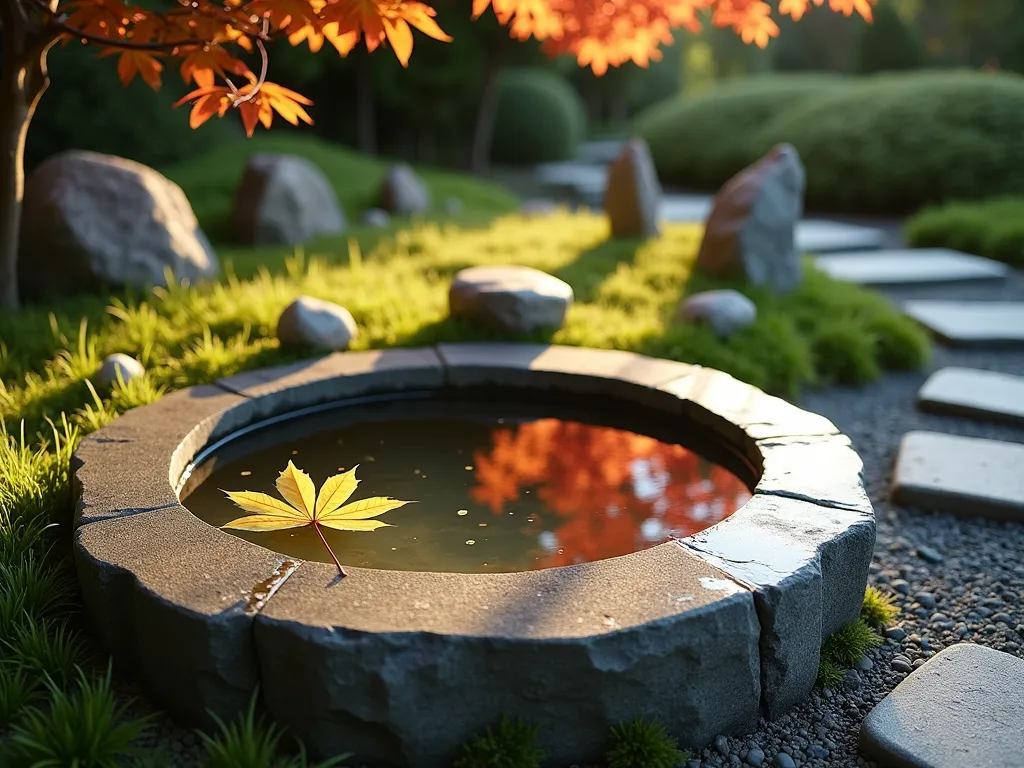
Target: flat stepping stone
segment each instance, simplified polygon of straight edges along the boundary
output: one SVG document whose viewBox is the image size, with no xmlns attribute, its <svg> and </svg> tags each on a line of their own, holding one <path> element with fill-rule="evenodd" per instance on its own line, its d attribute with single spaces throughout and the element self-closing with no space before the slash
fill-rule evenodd
<svg viewBox="0 0 1024 768">
<path fill-rule="evenodd" d="M 1011 654 L 964 642 L 942 650 L 897 685 L 866 717 L 860 730 L 860 748 L 865 754 L 883 765 L 929 768 L 1020 768 L 1024 761 L 1024 661 Z"/>
<path fill-rule="evenodd" d="M 989 345 L 1024 345 L 1024 303 L 1014 302 L 920 300 L 908 300 L 902 305 L 905 314 L 922 324 L 948 344 L 956 346 Z"/>
<path fill-rule="evenodd" d="M 991 371 L 949 367 L 940 370 L 931 375 L 918 393 L 917 402 L 921 410 L 946 414 L 976 417 L 1024 426 L 1024 377 Z"/>
<path fill-rule="evenodd" d="M 557 329 L 561 327 L 567 311 L 574 299 L 573 289 L 565 281 L 539 270 L 523 266 L 476 266 L 463 269 L 455 275 L 449 291 L 450 316 L 464 319 L 483 328 L 506 333 L 529 334 L 545 329 Z"/>
<path fill-rule="evenodd" d="M 826 220 L 806 219 L 799 222 L 796 229 L 796 245 L 799 251 L 815 254 L 835 252 L 878 249 L 884 245 L 886 234 L 881 229 Z"/>
<path fill-rule="evenodd" d="M 948 249 L 935 248 L 931 249 L 898 249 L 867 252 L 847 251 L 820 256 L 815 261 L 817 267 L 836 279 L 859 284 L 877 286 L 1003 280 L 1010 274 L 1011 268 L 1000 262 Z"/>
<path fill-rule="evenodd" d="M 1024 445 L 997 440 L 973 438 L 926 431 L 912 431 L 903 436 L 896 463 L 891 494 L 894 501 L 900 504 L 959 514 L 1024 520 Z"/>
</svg>

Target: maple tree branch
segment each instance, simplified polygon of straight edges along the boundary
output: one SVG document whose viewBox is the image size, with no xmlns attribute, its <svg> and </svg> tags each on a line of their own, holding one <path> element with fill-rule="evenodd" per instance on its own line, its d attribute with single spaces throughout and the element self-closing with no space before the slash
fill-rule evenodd
<svg viewBox="0 0 1024 768">
<path fill-rule="evenodd" d="M 50 23 L 53 28 L 59 30 L 61 35 L 65 34 L 99 45 L 127 50 L 152 51 L 163 51 L 188 46 L 198 46 L 209 45 L 210 41 L 196 38 L 144 43 L 111 38 L 86 32 L 82 30 L 71 27 L 64 22 L 55 19 Z"/>
</svg>

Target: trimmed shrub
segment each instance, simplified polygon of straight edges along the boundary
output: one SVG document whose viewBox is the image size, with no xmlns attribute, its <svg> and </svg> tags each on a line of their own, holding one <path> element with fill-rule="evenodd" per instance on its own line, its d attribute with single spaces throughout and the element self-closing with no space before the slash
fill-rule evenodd
<svg viewBox="0 0 1024 768">
<path fill-rule="evenodd" d="M 584 136 L 586 125 L 585 107 L 578 93 L 564 78 L 549 70 L 529 68 L 507 70 L 500 75 L 498 102 L 491 152 L 493 161 L 513 165 L 525 165 L 570 159 L 574 156 Z"/>
<path fill-rule="evenodd" d="M 1024 197 L 1005 197 L 977 203 L 954 203 L 924 210 L 908 221 L 905 227 L 905 235 L 909 244 L 918 247 L 945 247 L 987 257 L 1024 267 Z"/>
<path fill-rule="evenodd" d="M 779 141 L 791 142 L 799 152 L 807 170 L 806 204 L 810 210 L 892 214 L 909 213 L 929 204 L 959 199 L 969 200 L 1024 191 L 1024 76 L 968 71 L 947 71 L 875 76 L 796 104 L 779 114 L 751 139 L 751 155 L 758 156 Z"/>
<path fill-rule="evenodd" d="M 769 75 L 738 80 L 696 97 L 675 97 L 644 110 L 635 121 L 635 133 L 647 140 L 662 183 L 689 187 L 714 189 L 740 170 L 756 160 L 764 151 L 753 139 L 766 122 L 802 103 L 816 100 L 845 86 L 846 80 L 838 76 L 818 74 Z"/>
</svg>

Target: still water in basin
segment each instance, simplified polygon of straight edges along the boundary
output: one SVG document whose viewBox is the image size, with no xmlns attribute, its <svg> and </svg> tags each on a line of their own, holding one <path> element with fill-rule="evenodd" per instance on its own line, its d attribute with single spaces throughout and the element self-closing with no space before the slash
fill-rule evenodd
<svg viewBox="0 0 1024 768">
<path fill-rule="evenodd" d="M 383 569 L 458 572 L 509 572 L 554 567 L 624 555 L 703 530 L 728 516 L 751 498 L 747 486 L 734 474 L 683 446 L 607 424 L 615 421 L 585 408 L 556 409 L 533 403 L 425 401 L 391 402 L 339 409 L 263 429 L 234 441 L 198 469 L 182 502 L 199 517 L 217 527 L 246 514 L 229 500 L 223 491 L 258 491 L 280 498 L 274 483 L 289 461 L 308 473 L 318 488 L 329 477 L 358 464 L 359 486 L 351 500 L 383 495 L 415 502 L 376 518 L 393 526 L 363 533 L 321 529 L 342 564 Z M 331 562 L 313 527 L 270 532 L 230 532 L 293 558 Z"/>
</svg>

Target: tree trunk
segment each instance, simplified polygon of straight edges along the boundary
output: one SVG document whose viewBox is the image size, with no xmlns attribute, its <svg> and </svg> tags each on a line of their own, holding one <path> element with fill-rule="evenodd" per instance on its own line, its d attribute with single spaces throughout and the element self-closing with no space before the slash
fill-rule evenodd
<svg viewBox="0 0 1024 768">
<path fill-rule="evenodd" d="M 0 69 L 0 309 L 11 310 L 19 307 L 17 269 L 22 204 L 24 193 L 24 154 L 27 132 L 38 102 L 49 83 L 46 66 L 46 54 L 56 38 L 41 30 L 28 28 L 25 17 L 19 14 L 16 0 L 14 6 L 9 5 L 1 20 L 0 30 L 3 59 Z"/>
<path fill-rule="evenodd" d="M 478 106 L 475 123 L 470 156 L 470 171 L 479 174 L 484 173 L 488 170 L 498 102 L 498 77 L 501 67 L 499 54 L 495 52 L 488 56 L 484 78 L 484 85 Z"/>
</svg>

